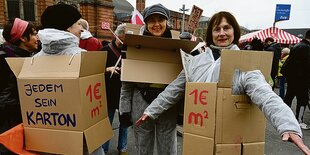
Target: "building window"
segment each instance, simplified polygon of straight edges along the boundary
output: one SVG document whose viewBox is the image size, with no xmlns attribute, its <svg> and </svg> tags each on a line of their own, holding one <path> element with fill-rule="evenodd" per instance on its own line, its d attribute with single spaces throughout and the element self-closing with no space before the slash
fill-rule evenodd
<svg viewBox="0 0 310 155">
<path fill-rule="evenodd" d="M 9 20 L 11 20 L 18 17 L 19 19 L 20 17 L 20 13 L 19 0 L 7 0 L 7 4 L 8 16 Z"/>
<path fill-rule="evenodd" d="M 35 21 L 35 14 L 34 9 L 35 11 L 34 4 L 34 0 L 24 0 L 23 3 L 24 16 L 24 20 L 31 21 Z"/>
<path fill-rule="evenodd" d="M 27 21 L 35 21 L 35 5 L 34 7 L 35 2 L 34 1 L 36 0 L 7 0 L 7 9 L 8 15 L 7 15 L 9 20 L 11 20 L 15 18 L 19 18 L 23 19 Z"/>
</svg>

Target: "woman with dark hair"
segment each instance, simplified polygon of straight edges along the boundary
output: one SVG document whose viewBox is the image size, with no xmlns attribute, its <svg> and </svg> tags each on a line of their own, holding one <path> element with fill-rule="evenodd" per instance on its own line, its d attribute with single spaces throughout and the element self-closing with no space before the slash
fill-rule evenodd
<svg viewBox="0 0 310 155">
<path fill-rule="evenodd" d="M 138 155 L 153 155 L 154 149 L 154 143 L 156 139 L 157 153 L 164 155 L 177 155 L 177 141 L 176 132 L 177 114 L 177 110 L 175 106 L 164 113 L 156 119 L 147 121 L 141 125 L 133 125 L 134 130 L 136 147 Z M 132 121 L 137 121 L 143 113 L 145 109 L 164 89 L 167 85 L 158 84 L 134 83 L 130 82 L 123 82 L 122 84 L 120 102 L 120 111 L 121 115 L 128 115 Z M 146 23 L 142 28 L 142 34 L 150 36 L 159 37 L 172 38 L 170 30 L 167 23 L 170 15 L 169 10 L 160 4 L 156 4 L 147 8 L 143 11 L 144 22 Z"/>
<path fill-rule="evenodd" d="M 21 123 L 22 121 L 19 98 L 18 94 L 16 78 L 7 63 L 5 59 L 7 57 L 29 57 L 33 52 L 37 50 L 38 46 L 38 41 L 37 32 L 34 25 L 18 18 L 13 19 L 15 20 L 9 22 L 5 24 L 4 29 L 2 34 L 6 41 L 0 48 L 0 82 L 0 134 Z M 5 148 L 0 144 L 0 154 L 13 154 Z"/>
<path fill-rule="evenodd" d="M 255 104 L 261 109 L 265 116 L 277 130 L 282 137 L 282 140 L 286 141 L 290 140 L 296 144 L 305 154 L 310 154 L 308 147 L 304 145 L 302 138 L 302 133 L 298 123 L 289 107 L 286 105 L 278 95 L 274 93 L 259 70 L 253 70 L 255 71 L 240 72 L 236 73 L 234 76 L 232 92 L 237 95 L 245 93 L 249 96 L 254 104 Z M 218 82 L 221 58 L 221 49 L 239 50 L 237 45 L 240 37 L 240 28 L 234 16 L 228 12 L 223 11 L 215 14 L 210 21 L 207 30 L 207 39 L 206 41 L 208 46 L 204 53 L 193 57 L 191 66 L 188 70 L 188 76 L 189 82 Z M 135 124 L 143 124 L 147 121 L 157 118 L 168 109 L 177 103 L 184 95 L 186 79 L 184 71 L 182 71 L 176 79 L 166 87 L 166 88 L 145 110 L 143 114 Z M 210 73 L 210 63 L 215 67 Z M 205 73 L 209 70 L 208 74 Z"/>
</svg>

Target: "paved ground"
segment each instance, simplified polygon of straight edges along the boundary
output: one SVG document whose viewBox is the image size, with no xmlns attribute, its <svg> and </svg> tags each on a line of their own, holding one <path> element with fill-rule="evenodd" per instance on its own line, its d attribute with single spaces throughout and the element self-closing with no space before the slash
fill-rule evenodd
<svg viewBox="0 0 310 155">
<path fill-rule="evenodd" d="M 294 144 L 287 142 L 282 142 L 280 137 L 274 128 L 268 123 L 267 122 L 266 131 L 266 135 L 265 154 L 268 155 L 302 155 L 302 153 L 296 148 Z M 113 123 L 114 132 L 114 136 L 112 140 L 111 141 L 110 150 L 108 154 L 109 155 L 118 155 L 117 146 L 118 125 L 118 123 Z M 129 155 L 135 155 L 134 140 L 132 128 L 129 129 L 128 142 L 128 149 Z M 303 130 L 304 138 L 304 142 L 309 148 L 310 146 L 310 130 Z M 182 137 L 178 137 L 178 155 L 182 155 L 182 141 L 183 141 Z M 310 110 L 307 108 L 305 116 L 305 122 L 310 125 Z M 296 101 L 294 99 L 292 107 L 293 111 L 295 111 Z M 118 119 L 117 117 L 116 120 Z"/>
</svg>

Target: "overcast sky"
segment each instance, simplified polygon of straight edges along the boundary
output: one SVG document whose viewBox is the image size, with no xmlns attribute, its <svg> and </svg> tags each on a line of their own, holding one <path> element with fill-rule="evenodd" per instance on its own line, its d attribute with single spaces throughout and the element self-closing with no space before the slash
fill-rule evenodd
<svg viewBox="0 0 310 155">
<path fill-rule="evenodd" d="M 276 23 L 276 26 L 280 28 L 310 28 L 310 0 L 146 0 L 146 7 L 155 4 L 160 3 L 167 7 L 168 9 L 180 12 L 179 10 L 182 6 L 182 4 L 185 4 L 185 7 L 190 10 L 186 13 L 189 14 L 193 5 L 195 5 L 203 9 L 203 16 L 211 17 L 215 13 L 219 11 L 228 11 L 232 13 L 236 18 L 240 25 L 245 27 L 251 30 L 254 29 L 262 29 L 267 28 L 272 26 L 275 16 L 276 4 L 291 4 L 290 20 L 282 21 Z M 136 5 L 136 0 L 128 0 L 135 8 Z"/>
</svg>

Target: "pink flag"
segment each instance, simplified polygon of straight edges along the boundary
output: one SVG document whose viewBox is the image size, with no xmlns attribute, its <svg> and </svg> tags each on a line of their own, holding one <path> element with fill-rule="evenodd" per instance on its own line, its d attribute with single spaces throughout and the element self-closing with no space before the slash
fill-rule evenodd
<svg viewBox="0 0 310 155">
<path fill-rule="evenodd" d="M 137 9 L 134 9 L 133 14 L 132 12 L 131 24 L 144 25 L 143 17 Z"/>
<path fill-rule="evenodd" d="M 102 22 L 101 25 L 101 29 L 105 30 L 109 30 L 110 28 L 110 23 L 106 22 Z"/>
</svg>

